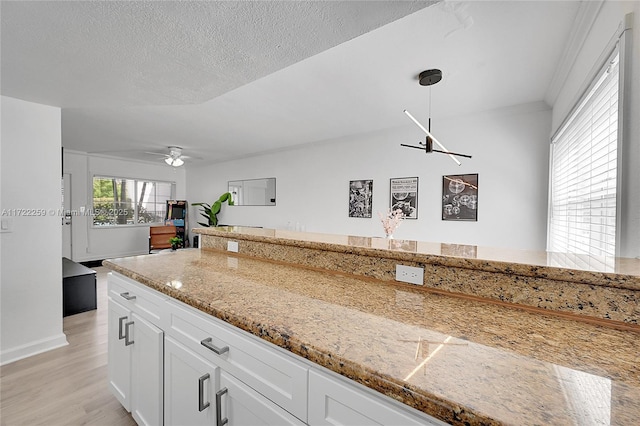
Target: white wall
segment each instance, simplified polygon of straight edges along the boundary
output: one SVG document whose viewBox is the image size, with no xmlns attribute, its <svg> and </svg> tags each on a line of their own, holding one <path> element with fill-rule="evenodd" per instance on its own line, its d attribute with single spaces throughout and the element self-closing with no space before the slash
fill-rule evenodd
<svg viewBox="0 0 640 426">
<path fill-rule="evenodd" d="M 640 257 L 640 59 L 640 1 L 605 1 L 579 53 L 568 77 L 554 104 L 552 128 L 557 129 L 588 83 L 590 72 L 599 65 L 597 62 L 627 13 L 634 12 L 633 28 L 632 55 L 630 67 L 631 76 L 629 89 L 624 93 L 629 99 L 627 115 L 631 120 L 628 124 L 625 151 L 622 155 L 623 161 L 622 181 L 618 183 L 622 202 L 621 208 L 620 235 L 620 257 Z"/>
<path fill-rule="evenodd" d="M 380 132 L 357 135 L 336 140 L 224 163 L 192 166 L 187 169 L 188 199 L 192 202 L 212 202 L 227 189 L 227 180 L 276 177 L 276 207 L 238 206 L 229 207 L 225 204 L 219 217 L 221 224 L 243 225 L 282 228 L 299 223 L 306 231 L 367 236 L 384 236 L 377 212 L 387 211 L 389 200 L 389 178 L 419 176 L 419 219 L 406 220 L 394 234 L 395 238 L 541 250 L 545 249 L 548 175 L 548 145 L 552 113 L 544 103 L 535 103 L 434 123 L 434 133 L 451 150 L 474 155 L 472 160 L 463 159 L 460 167 L 442 154 L 425 154 L 417 150 L 400 147 L 400 143 L 415 144 L 425 136 L 409 122 L 406 127 Z M 442 175 L 479 173 L 478 222 L 446 222 L 441 219 Z M 357 179 L 374 179 L 373 218 L 367 219 L 348 218 L 348 181 Z M 199 211 L 192 207 L 190 213 L 193 217 Z"/>
<path fill-rule="evenodd" d="M 1 122 L 1 182 L 0 209 L 35 209 L 31 213 L 44 211 L 44 216 L 23 215 L 13 216 L 4 215 L 1 219 L 10 221 L 10 232 L 0 232 L 1 255 L 0 260 L 1 279 L 0 294 L 0 364 L 6 363 L 67 344 L 62 327 L 62 311 L 61 218 L 56 214 L 61 205 L 61 112 L 59 108 L 31 103 L 3 96 L 1 100 L 2 107 Z"/>
<path fill-rule="evenodd" d="M 153 163 L 125 160 L 76 152 L 64 151 L 64 172 L 71 174 L 71 196 L 72 210 L 79 211 L 82 206 L 88 211 L 92 206 L 92 180 L 94 175 L 132 178 L 176 182 L 176 199 L 185 199 L 185 168 L 172 168 L 163 162 Z M 72 260 L 77 261 L 85 261 L 144 254 L 148 253 L 148 247 L 149 225 L 144 225 L 113 228 L 93 228 L 91 217 L 79 215 L 72 218 Z"/>
</svg>

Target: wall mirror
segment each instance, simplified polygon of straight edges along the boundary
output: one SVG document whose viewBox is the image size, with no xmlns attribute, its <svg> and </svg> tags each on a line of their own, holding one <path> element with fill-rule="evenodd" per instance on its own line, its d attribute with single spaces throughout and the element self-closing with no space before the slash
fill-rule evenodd
<svg viewBox="0 0 640 426">
<path fill-rule="evenodd" d="M 257 179 L 230 181 L 228 183 L 228 190 L 232 195 L 234 205 L 257 206 L 276 206 L 276 178 L 263 178 Z"/>
</svg>

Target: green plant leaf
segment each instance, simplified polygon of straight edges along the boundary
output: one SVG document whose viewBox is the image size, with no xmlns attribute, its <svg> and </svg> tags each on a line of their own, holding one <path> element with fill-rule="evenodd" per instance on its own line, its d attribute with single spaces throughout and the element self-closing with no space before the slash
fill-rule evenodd
<svg viewBox="0 0 640 426">
<path fill-rule="evenodd" d="M 206 203 L 192 203 L 193 206 L 200 206 L 202 209 L 201 216 L 208 220 L 208 225 L 202 222 L 198 222 L 201 226 L 208 227 L 213 227 L 218 226 L 218 221 L 217 214 L 221 211 L 222 203 L 226 201 L 230 205 L 234 205 L 231 193 L 227 192 L 218 197 L 220 198 L 210 205 Z"/>
<path fill-rule="evenodd" d="M 222 204 L 220 201 L 215 201 L 211 209 L 211 211 L 212 215 L 216 215 L 220 212 Z"/>
</svg>

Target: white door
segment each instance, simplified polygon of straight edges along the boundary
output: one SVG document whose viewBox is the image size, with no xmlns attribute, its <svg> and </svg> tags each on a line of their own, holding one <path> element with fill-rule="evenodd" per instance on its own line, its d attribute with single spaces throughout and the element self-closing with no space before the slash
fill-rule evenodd
<svg viewBox="0 0 640 426">
<path fill-rule="evenodd" d="M 62 205 L 63 211 L 62 218 L 62 256 L 72 260 L 72 226 L 71 203 L 71 174 L 65 173 L 62 180 Z"/>
<path fill-rule="evenodd" d="M 131 380 L 131 412 L 138 425 L 159 426 L 163 424 L 163 350 L 164 334 L 162 330 L 143 319 L 135 313 L 131 313 L 132 323 L 129 329 L 128 342 L 131 348 Z"/>
<path fill-rule="evenodd" d="M 187 425 L 191 426 L 216 425 L 216 414 L 215 397 L 218 386 L 219 368 L 208 362 L 170 337 L 165 337 L 165 370 L 164 413 L 166 425 Z"/>
<path fill-rule="evenodd" d="M 220 403 L 220 409 L 219 418 L 217 424 L 223 424 L 226 418 L 228 426 L 249 426 L 270 425 L 279 426 L 292 425 L 301 426 L 305 424 L 268 399 L 261 395 L 245 384 L 223 370 L 220 371 L 220 389 L 217 394 L 217 399 Z"/>
<path fill-rule="evenodd" d="M 108 303 L 108 373 L 109 387 L 111 391 L 126 410 L 131 411 L 130 375 L 131 367 L 131 345 L 125 345 L 125 332 L 131 319 L 131 311 L 122 306 L 109 298 Z"/>
</svg>

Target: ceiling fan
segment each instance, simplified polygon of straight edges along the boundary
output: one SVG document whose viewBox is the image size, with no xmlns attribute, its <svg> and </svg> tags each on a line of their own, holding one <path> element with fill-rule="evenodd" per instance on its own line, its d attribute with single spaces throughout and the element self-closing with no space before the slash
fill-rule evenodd
<svg viewBox="0 0 640 426">
<path fill-rule="evenodd" d="M 184 163 L 184 159 L 191 158 L 182 154 L 182 147 L 171 146 L 167 148 L 169 149 L 169 154 L 163 154 L 155 152 L 146 152 L 149 154 L 157 155 L 161 155 L 165 157 L 164 160 L 168 165 L 175 167 L 181 167 Z"/>
<path fill-rule="evenodd" d="M 418 142 L 419 146 L 403 144 L 399 145 L 406 147 L 424 150 L 426 154 L 433 152 L 447 154 L 456 164 L 461 165 L 461 163 L 454 157 L 457 156 L 471 158 L 471 155 L 464 154 L 448 151 L 431 133 L 431 119 L 430 115 L 431 111 L 431 92 L 429 92 L 429 109 L 428 130 L 406 110 L 402 111 L 426 134 L 425 142 L 420 141 Z M 439 82 L 442 78 L 442 71 L 438 69 L 425 70 L 419 74 L 419 84 L 422 86 L 430 86 Z M 433 143 L 435 143 L 440 149 L 433 149 Z"/>
</svg>

